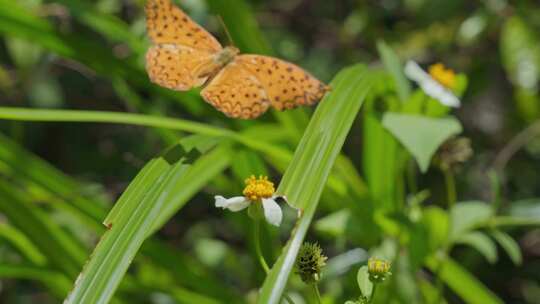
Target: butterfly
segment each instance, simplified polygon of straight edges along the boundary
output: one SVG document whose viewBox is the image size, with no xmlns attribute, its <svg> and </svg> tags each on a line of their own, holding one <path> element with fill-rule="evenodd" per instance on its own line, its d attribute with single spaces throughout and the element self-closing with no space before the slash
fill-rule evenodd
<svg viewBox="0 0 540 304">
<path fill-rule="evenodd" d="M 148 0 L 146 6 L 147 28 L 148 34 L 153 44 L 146 53 L 146 68 L 151 81 L 163 87 L 179 91 L 186 91 L 196 87 L 205 86 L 200 95 L 204 100 L 229 117 L 244 119 L 254 119 L 265 113 L 270 106 L 278 110 L 292 109 L 300 105 L 313 105 L 323 98 L 329 87 L 301 68 L 291 63 L 275 58 L 261 55 L 239 54 L 239 50 L 233 46 L 224 47 L 209 33 L 169 0 Z"/>
</svg>

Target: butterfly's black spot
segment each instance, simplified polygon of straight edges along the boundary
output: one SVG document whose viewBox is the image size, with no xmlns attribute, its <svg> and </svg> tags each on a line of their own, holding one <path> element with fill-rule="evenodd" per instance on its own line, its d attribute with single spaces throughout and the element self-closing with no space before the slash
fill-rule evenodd
<svg viewBox="0 0 540 304">
<path fill-rule="evenodd" d="M 257 94 L 255 93 L 251 95 L 253 96 L 251 97 L 256 98 L 257 96 Z"/>
<path fill-rule="evenodd" d="M 187 33 L 186 36 L 188 37 L 190 37 L 194 34 L 190 33 Z"/>
<path fill-rule="evenodd" d="M 231 94 L 231 97 L 234 98 L 235 98 L 236 95 L 235 94 Z"/>
<path fill-rule="evenodd" d="M 296 91 L 296 88 L 294 87 L 293 86 L 292 91 Z"/>
<path fill-rule="evenodd" d="M 282 94 L 285 94 L 289 91 L 286 89 L 285 88 L 282 92 L 284 93 Z"/>
<path fill-rule="evenodd" d="M 272 70 L 270 69 L 268 69 L 267 72 L 270 76 L 272 74 Z"/>
<path fill-rule="evenodd" d="M 173 19 L 176 21 L 179 19 L 178 16 L 173 16 Z"/>
<path fill-rule="evenodd" d="M 160 32 L 158 32 L 157 35 L 158 37 L 162 37 L 164 35 Z"/>
<path fill-rule="evenodd" d="M 187 17 L 183 17 L 182 20 L 183 22 L 187 23 L 188 22 L 188 18 Z"/>
<path fill-rule="evenodd" d="M 245 96 L 247 98 L 249 98 L 249 94 L 246 93 Z"/>
<path fill-rule="evenodd" d="M 224 94 L 225 92 L 226 91 L 222 90 L 221 89 L 220 94 Z"/>
<path fill-rule="evenodd" d="M 292 67 L 288 67 L 286 70 L 288 71 L 286 72 L 292 72 L 293 71 Z"/>
</svg>

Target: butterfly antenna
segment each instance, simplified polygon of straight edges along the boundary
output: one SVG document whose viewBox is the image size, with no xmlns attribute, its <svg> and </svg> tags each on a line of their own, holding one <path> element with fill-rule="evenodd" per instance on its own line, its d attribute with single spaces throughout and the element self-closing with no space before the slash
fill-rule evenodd
<svg viewBox="0 0 540 304">
<path fill-rule="evenodd" d="M 235 46 L 234 40 L 233 40 L 231 35 L 221 15 L 218 15 L 218 18 L 226 34 L 229 41 L 232 46 Z"/>
</svg>

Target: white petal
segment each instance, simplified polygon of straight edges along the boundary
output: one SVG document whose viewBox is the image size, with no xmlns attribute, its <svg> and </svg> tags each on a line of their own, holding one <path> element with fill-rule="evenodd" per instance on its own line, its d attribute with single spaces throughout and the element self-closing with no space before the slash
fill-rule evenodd
<svg viewBox="0 0 540 304">
<path fill-rule="evenodd" d="M 420 83 L 426 81 L 427 79 L 431 79 L 431 77 L 415 62 L 410 60 L 406 63 L 405 70 L 405 75 L 410 79 L 416 82 Z"/>
<path fill-rule="evenodd" d="M 274 199 L 270 198 L 271 199 L 262 199 L 262 201 L 264 212 L 265 217 L 267 221 L 271 224 L 275 226 L 279 226 L 281 224 L 282 218 L 282 211 L 280 207 L 276 202 Z"/>
<path fill-rule="evenodd" d="M 459 107 L 460 103 L 459 99 L 450 91 L 443 86 L 435 80 L 419 66 L 416 62 L 412 61 L 408 61 L 405 67 L 405 73 L 408 78 L 418 83 L 418 84 L 427 95 L 437 100 L 442 104 L 451 107 Z"/>
<path fill-rule="evenodd" d="M 240 211 L 244 209 L 249 206 L 250 203 L 245 197 L 241 196 L 234 197 L 227 199 L 222 196 L 215 196 L 215 206 L 219 208 L 228 209 L 231 211 L 235 212 Z"/>
<path fill-rule="evenodd" d="M 459 99 L 452 93 L 440 84 L 431 78 L 419 84 L 422 88 L 425 93 L 431 97 L 438 100 L 441 104 L 452 107 L 459 107 L 460 103 Z"/>
</svg>

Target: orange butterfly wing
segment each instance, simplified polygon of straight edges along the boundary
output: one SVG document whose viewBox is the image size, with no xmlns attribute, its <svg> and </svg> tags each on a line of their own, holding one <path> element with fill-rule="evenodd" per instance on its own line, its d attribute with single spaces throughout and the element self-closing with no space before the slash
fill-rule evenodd
<svg viewBox="0 0 540 304">
<path fill-rule="evenodd" d="M 223 49 L 218 41 L 209 33 L 196 23 L 179 8 L 172 4 L 170 0 L 149 0 L 146 5 L 147 27 L 148 34 L 155 45 L 150 48 L 146 55 L 146 66 L 150 79 L 155 83 L 171 89 L 184 91 L 202 85 L 217 66 L 214 62 L 215 55 Z"/>
<path fill-rule="evenodd" d="M 255 118 L 264 113 L 270 105 L 279 110 L 291 109 L 301 105 L 311 105 L 320 101 L 329 88 L 324 84 L 298 66 L 276 58 L 258 55 L 239 55 L 217 75 L 201 93 L 204 99 L 219 110 L 232 117 L 246 119 Z"/>
<path fill-rule="evenodd" d="M 224 67 L 211 81 L 206 88 L 201 91 L 201 95 L 204 99 L 218 110 L 230 117 L 235 118 L 250 119 L 258 117 L 266 111 L 270 105 L 270 101 L 264 87 L 256 77 L 243 65 L 235 60 Z"/>
</svg>

